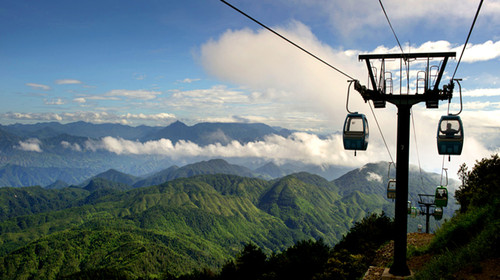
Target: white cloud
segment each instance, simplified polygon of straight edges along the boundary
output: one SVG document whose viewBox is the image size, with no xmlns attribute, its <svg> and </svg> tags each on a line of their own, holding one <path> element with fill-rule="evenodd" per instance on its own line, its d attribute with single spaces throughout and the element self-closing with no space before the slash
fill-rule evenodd
<svg viewBox="0 0 500 280">
<path fill-rule="evenodd" d="M 46 100 L 45 99 L 44 104 L 49 105 L 61 105 L 65 104 L 64 100 L 60 98 L 55 98 L 57 99 L 50 100 Z"/>
<path fill-rule="evenodd" d="M 137 114 L 127 113 L 122 115 L 104 112 L 66 112 L 57 114 L 53 113 L 26 113 L 10 112 L 8 113 L 0 114 L 0 118 L 12 120 L 41 121 L 54 121 L 65 122 L 84 121 L 94 123 L 110 123 L 133 124 L 137 121 L 140 121 L 139 124 L 144 124 L 144 122 L 152 122 L 158 125 L 158 122 L 162 122 L 166 124 L 173 122 L 177 117 L 173 114 L 166 113 L 150 114 L 145 114 L 141 113 Z"/>
<path fill-rule="evenodd" d="M 367 178 L 365 178 L 369 181 L 374 181 L 382 183 L 383 180 L 381 176 L 377 174 L 372 172 L 368 172 L 367 174 Z"/>
<path fill-rule="evenodd" d="M 190 78 L 186 78 L 183 80 L 178 82 L 185 83 L 191 83 L 202 80 L 200 79 L 194 79 Z"/>
<path fill-rule="evenodd" d="M 249 104 L 250 102 L 248 95 L 242 91 L 228 89 L 224 86 L 213 86 L 212 88 L 206 89 L 201 89 L 185 91 L 172 91 L 169 98 L 167 99 L 167 103 L 174 107 L 184 107 L 201 108 L 213 106 L 221 106 L 225 104 Z"/>
<path fill-rule="evenodd" d="M 77 103 L 86 103 L 86 99 L 82 97 L 77 97 L 79 98 L 74 98 L 73 101 Z"/>
<path fill-rule="evenodd" d="M 484 89 L 483 87 L 483 89 L 463 90 L 462 93 L 464 97 L 493 97 L 500 96 L 500 88 L 488 88 Z"/>
<path fill-rule="evenodd" d="M 61 146 L 66 149 L 70 149 L 74 151 L 78 151 L 78 152 L 82 151 L 82 150 L 81 146 L 77 143 L 74 143 L 72 144 L 66 141 L 61 141 Z"/>
<path fill-rule="evenodd" d="M 186 141 L 180 141 L 174 144 L 168 139 L 163 139 L 155 141 L 141 142 L 110 137 L 106 137 L 101 140 L 90 140 L 86 142 L 86 148 L 93 151 L 104 150 L 118 154 L 154 154 L 167 156 L 174 159 L 186 157 L 215 157 L 238 158 L 253 157 L 279 161 L 300 161 L 304 163 L 308 163 L 320 165 L 325 164 L 336 164 L 348 166 L 359 166 L 360 160 L 366 159 L 364 155 L 354 158 L 350 151 L 345 151 L 342 146 L 342 142 L 340 136 L 332 136 L 326 139 L 321 139 L 316 135 L 305 133 L 295 133 L 287 138 L 275 135 L 269 135 L 262 141 L 258 141 L 242 144 L 237 141 L 233 141 L 229 142 L 225 145 L 218 143 L 205 146 L 200 146 L 194 143 Z"/>
<path fill-rule="evenodd" d="M 245 90 L 252 92 L 250 96 L 253 102 L 272 106 L 273 117 L 284 119 L 292 112 L 299 114 L 305 111 L 319 113 L 336 123 L 340 123 L 345 116 L 345 98 L 347 90 L 347 77 L 335 71 L 265 30 L 254 31 L 247 29 L 235 31 L 227 31 L 219 39 L 210 41 L 201 46 L 200 59 L 202 64 L 208 73 L 223 81 L 242 85 Z M 322 43 L 314 36 L 309 28 L 300 22 L 293 22 L 286 28 L 275 28 L 278 32 L 345 72 L 354 77 L 365 77 L 365 66 L 357 61 L 357 56 L 352 55 L 352 51 L 336 50 Z M 357 110 L 357 105 L 367 109 L 358 95 L 351 98 L 353 107 Z M 253 110 L 260 110 L 260 106 L 255 106 Z"/>
<path fill-rule="evenodd" d="M 54 82 L 58 85 L 75 84 L 82 84 L 82 82 L 78 80 L 72 79 L 59 79 L 61 80 L 57 80 Z"/>
<path fill-rule="evenodd" d="M 150 114 L 144 114 L 142 113 L 138 114 L 134 114 L 128 113 L 124 115 L 125 118 L 129 120 L 175 120 L 176 116 L 173 114 L 166 113 Z"/>
<path fill-rule="evenodd" d="M 215 158 L 219 157 L 230 158 L 258 158 L 278 162 L 299 161 L 303 163 L 319 165 L 336 165 L 358 167 L 370 162 L 385 161 L 391 161 L 380 138 L 370 142 L 367 151 L 358 151 L 355 157 L 353 151 L 344 150 L 342 143 L 342 137 L 338 135 L 332 135 L 324 139 L 312 134 L 304 133 L 295 133 L 287 138 L 275 135 L 269 135 L 261 141 L 250 142 L 243 144 L 236 141 L 232 141 L 225 144 L 218 143 L 205 146 L 200 146 L 192 142 L 180 141 L 174 144 L 168 139 L 144 142 L 133 141 L 110 137 L 106 137 L 100 140 L 90 140 L 86 142 L 85 147 L 93 151 L 104 150 L 118 154 L 149 155 L 162 155 L 173 159 L 197 157 Z M 446 159 L 444 167 L 448 168 L 450 178 L 456 178 L 456 173 L 460 164 L 464 162 L 472 166 L 476 160 L 500 150 L 498 148 L 488 149 L 473 137 L 469 135 L 466 139 L 462 155 L 453 157 L 451 162 Z M 429 130 L 429 126 L 419 125 L 417 135 L 420 161 L 423 170 L 440 173 L 443 156 L 438 155 L 436 147 L 435 137 L 429 137 L 421 132 L 424 130 Z M 418 160 L 413 132 L 411 136 L 410 159 L 411 164 L 418 165 Z M 367 179 L 376 181 L 383 179 L 369 174 Z M 434 132 L 436 123 L 430 126 Z M 395 144 L 389 143 L 390 149 Z M 395 159 L 394 149 L 391 150 Z"/>
<path fill-rule="evenodd" d="M 20 150 L 32 152 L 37 152 L 41 153 L 42 151 L 41 146 L 40 148 L 41 143 L 40 140 L 39 140 L 35 138 L 32 138 L 25 141 L 19 141 L 19 145 L 14 147 Z"/>
<path fill-rule="evenodd" d="M 400 40 L 405 41 L 409 39 L 414 41 L 419 35 L 411 31 L 415 28 L 427 31 L 461 29 L 465 37 L 478 7 L 478 1 L 457 1 L 451 0 L 429 1 L 410 0 L 406 1 L 392 0 L 384 0 L 383 4 L 393 26 L 396 30 Z M 325 18 L 325 22 L 329 23 L 336 33 L 340 33 L 347 38 L 374 38 L 392 35 L 385 17 L 378 1 L 365 0 L 351 1 L 321 1 L 299 0 L 298 2 L 305 4 L 309 10 L 318 9 L 317 14 Z M 500 11 L 500 3 L 496 1 L 484 1 L 476 28 L 488 28 L 498 26 L 498 15 Z"/>
<path fill-rule="evenodd" d="M 143 80 L 148 76 L 145 74 L 134 73 L 133 75 L 134 79 L 139 80 Z"/>
<path fill-rule="evenodd" d="M 239 113 L 223 107 L 226 101 L 219 98 L 219 94 L 212 96 L 202 91 L 183 92 L 173 96 L 178 98 L 183 97 L 183 102 L 172 102 L 179 105 L 184 104 L 211 104 L 212 107 L 223 108 L 231 115 L 256 115 L 255 112 L 260 113 L 264 119 L 271 119 L 282 125 L 290 123 L 290 127 L 298 128 L 299 124 L 304 124 L 304 130 L 307 125 L 304 116 L 291 123 L 295 116 L 314 115 L 310 124 L 311 129 L 320 119 L 322 127 L 328 127 L 330 132 L 340 128 L 346 115 L 345 104 L 348 83 L 346 77 L 326 66 L 265 30 L 254 31 L 247 29 L 233 31 L 227 31 L 218 38 L 209 41 L 201 46 L 199 59 L 208 73 L 223 81 L 241 85 L 243 91 L 234 102 L 248 107 L 238 108 Z M 366 85 L 366 65 L 358 61 L 357 57 L 360 52 L 356 50 L 336 50 L 320 42 L 306 26 L 299 22 L 293 22 L 285 28 L 274 28 L 280 33 L 351 76 L 359 79 Z M 476 44 L 466 51 L 470 56 L 464 56 L 463 62 L 470 62 L 496 58 L 500 53 L 497 48 L 500 43 L 488 41 L 482 44 Z M 428 41 L 419 46 L 411 46 L 412 52 L 437 52 L 456 51 L 458 56 L 462 46 L 454 45 L 447 41 Z M 349 109 L 353 111 L 368 112 L 369 109 L 356 91 L 351 90 Z M 410 89 L 413 94 L 416 86 L 414 82 L 420 66 L 426 65 L 412 62 Z M 371 52 L 380 53 L 400 52 L 399 47 L 388 48 L 381 46 Z M 393 71 L 395 92 L 399 93 L 399 72 Z M 398 63 L 386 69 L 399 70 L 400 64 Z M 218 114 L 218 116 L 208 116 L 205 118 L 229 118 Z M 206 113 L 211 112 L 211 107 L 200 107 L 207 108 Z M 490 96 L 497 93 L 488 92 Z M 245 96 L 245 91 L 251 93 Z M 480 58 L 479 53 L 483 54 Z"/>
<path fill-rule="evenodd" d="M 105 94 L 105 96 L 112 97 L 123 97 L 135 99 L 147 100 L 154 99 L 159 95 L 162 93 L 158 91 L 138 90 L 130 90 L 120 89 L 116 89 L 110 91 Z"/>
<path fill-rule="evenodd" d="M 469 44 L 465 50 L 463 56 L 462 61 L 472 63 L 472 62 L 485 61 L 492 60 L 500 57 L 500 41 L 494 42 L 490 40 L 481 44 Z M 457 53 L 457 57 L 459 57 L 462 51 L 463 45 L 458 48 Z"/>
<path fill-rule="evenodd" d="M 51 90 L 51 87 L 43 84 L 31 83 L 27 83 L 24 85 L 31 87 L 32 89 L 36 89 L 47 90 L 45 91 Z"/>
<path fill-rule="evenodd" d="M 0 114 L 1 118 L 3 118 L 11 120 L 27 120 L 32 121 L 30 120 L 37 121 L 62 121 L 63 119 L 59 114 L 53 113 L 25 113 L 13 112 L 10 112 L 6 113 Z"/>
</svg>

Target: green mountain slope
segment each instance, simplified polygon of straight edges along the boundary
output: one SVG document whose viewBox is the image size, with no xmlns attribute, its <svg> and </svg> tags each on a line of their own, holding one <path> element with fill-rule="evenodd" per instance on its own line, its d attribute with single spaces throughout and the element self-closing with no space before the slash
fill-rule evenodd
<svg viewBox="0 0 500 280">
<path fill-rule="evenodd" d="M 377 163 L 370 163 L 360 168 L 350 171 L 332 182 L 338 187 L 346 205 L 358 204 L 356 203 L 365 196 L 364 202 L 358 203 L 363 207 L 355 207 L 349 210 L 348 216 L 353 217 L 363 217 L 365 213 L 361 212 L 354 213 L 360 209 L 365 208 L 364 212 L 368 213 L 372 211 L 384 210 L 390 217 L 394 217 L 394 202 L 387 198 L 387 185 L 389 178 L 388 174 L 389 166 L 389 162 L 379 162 Z M 438 174 L 421 171 L 417 167 L 411 166 L 409 171 L 408 186 L 408 200 L 412 202 L 412 206 L 418 207 L 419 194 L 434 194 L 436 188 L 441 182 Z M 437 221 L 432 217 L 430 217 L 430 231 L 437 229 L 445 219 L 451 218 L 456 210 L 458 210 L 458 206 L 454 197 L 454 187 L 448 186 L 449 196 L 448 206 L 444 208 L 443 220 Z M 416 217 L 409 217 L 408 222 L 408 231 L 416 231 L 419 225 L 425 225 L 426 221 L 425 216 L 421 215 Z M 394 166 L 392 169 L 391 178 L 395 178 Z"/>
<path fill-rule="evenodd" d="M 75 202 L 88 196 L 89 192 L 78 188 L 66 188 L 59 190 L 48 190 L 38 187 L 10 188 L 0 188 L 0 221 L 19 216 L 23 216 L 68 208 L 73 206 Z"/>
<path fill-rule="evenodd" d="M 100 267 L 126 269 L 128 262 L 140 262 L 136 250 L 142 250 L 170 256 L 161 261 L 153 254 L 153 260 L 145 259 L 148 265 L 133 266 L 132 275 L 153 275 L 151 271 L 139 271 L 146 266 L 162 267 L 162 271 L 176 274 L 189 272 L 195 267 L 206 266 L 216 268 L 239 251 L 243 243 L 253 242 L 270 252 L 280 250 L 289 246 L 295 241 L 293 230 L 288 229 L 282 221 L 257 208 L 251 200 L 246 197 L 246 188 L 254 189 L 249 183 L 242 188 L 243 179 L 232 178 L 239 183 L 219 191 L 204 181 L 218 181 L 214 178 L 198 180 L 196 177 L 189 179 L 180 179 L 158 186 L 135 189 L 128 192 L 111 192 L 93 199 L 89 199 L 95 192 L 80 201 L 79 206 L 52 211 L 48 209 L 32 215 L 3 219 L 0 225 L 1 232 L 0 263 L 9 262 L 2 276 L 8 276 L 13 274 L 26 275 L 45 265 L 51 268 L 37 272 L 50 279 L 55 271 L 64 271 L 58 276 L 67 276 L 90 267 Z M 86 238 L 86 235 L 99 236 L 99 231 L 111 236 L 104 241 L 112 243 L 108 246 L 96 246 L 94 242 L 75 243 L 73 239 Z M 96 256 L 102 256 L 103 260 L 92 266 L 85 264 L 90 260 L 98 261 Z M 264 181 L 254 180 L 256 184 L 255 189 L 263 189 Z M 113 253 L 118 247 L 121 252 L 122 260 L 117 259 Z M 120 264 L 103 263 L 107 256 Z M 159 242 L 165 246 L 162 253 L 156 246 Z M 132 245 L 123 240 L 135 240 Z M 38 246 L 42 246 L 44 251 L 37 251 Z M 52 258 L 60 259 L 56 262 L 50 262 Z M 35 262 L 28 266 L 25 262 Z M 38 256 L 33 258 L 33 251 Z M 255 198 L 257 194 L 248 196 Z"/>
<path fill-rule="evenodd" d="M 371 212 L 392 211 L 393 203 L 385 198 L 385 189 L 381 171 L 368 165 L 351 174 L 356 178 L 343 177 L 342 180 L 330 182 L 321 177 L 304 172 L 294 174 L 270 181 L 227 174 L 198 175 L 187 178 L 180 178 L 157 185 L 127 190 L 126 185 L 95 177 L 84 189 L 6 188 L 0 190 L 0 278 L 11 278 L 16 275 L 28 278 L 36 273 L 45 279 L 76 277 L 97 270 L 103 273 L 121 272 L 124 278 L 157 277 L 170 273 L 177 275 L 191 272 L 193 268 L 219 268 L 238 253 L 244 244 L 253 243 L 269 254 L 281 251 L 300 240 L 321 239 L 331 246 L 339 241 L 352 225 Z M 347 181 L 355 182 L 352 186 L 345 185 Z M 224 162 L 214 161 L 225 167 Z M 217 168 L 204 168 L 212 171 Z M 366 193 L 363 186 L 368 186 Z"/>
<path fill-rule="evenodd" d="M 257 177 L 250 169 L 237 165 L 231 164 L 224 160 L 220 159 L 213 159 L 211 160 L 198 162 L 181 167 L 173 166 L 152 175 L 134 184 L 134 187 L 141 187 L 155 185 L 159 184 L 179 178 L 186 178 L 198 175 L 209 174 L 229 174 L 247 177 Z"/>
<path fill-rule="evenodd" d="M 298 230 L 304 238 L 311 236 L 317 239 L 323 239 L 329 243 L 333 243 L 338 241 L 344 231 L 339 231 L 337 226 L 345 224 L 346 218 L 334 211 L 335 207 L 335 202 L 339 200 L 340 196 L 335 192 L 330 190 L 327 185 L 320 184 L 329 182 L 325 181 L 318 184 L 309 184 L 319 176 L 301 173 L 287 176 L 275 181 L 266 193 L 263 194 L 259 203 L 259 207 L 268 213 L 283 220 L 289 228 Z"/>
</svg>

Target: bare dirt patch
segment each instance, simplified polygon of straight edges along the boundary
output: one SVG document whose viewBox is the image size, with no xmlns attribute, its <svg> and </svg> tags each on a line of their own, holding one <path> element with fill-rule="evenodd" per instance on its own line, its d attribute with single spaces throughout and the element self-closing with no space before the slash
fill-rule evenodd
<svg viewBox="0 0 500 280">
<path fill-rule="evenodd" d="M 470 265 L 465 267 L 453 275 L 453 278 L 459 280 L 485 280 L 500 279 L 500 258 L 483 260 L 482 262 Z M 387 244 L 383 246 L 378 250 L 373 264 L 367 271 L 363 279 L 366 280 L 377 280 L 381 279 L 384 269 L 392 262 L 394 246 L 393 240 Z M 428 245 L 431 241 L 434 235 L 433 234 L 417 233 L 410 233 L 407 237 L 407 241 L 408 247 L 412 246 L 419 248 Z M 429 254 L 411 257 L 407 262 L 410 269 L 415 272 L 421 269 L 433 256 Z"/>
<path fill-rule="evenodd" d="M 372 266 L 368 270 L 365 275 L 363 279 L 366 280 L 376 280 L 381 279 L 384 269 L 392 262 L 393 256 L 394 247 L 394 243 L 395 242 L 391 241 L 377 250 L 376 256 Z M 433 234 L 419 233 L 409 233 L 407 236 L 407 246 L 419 248 L 428 245 L 431 241 L 434 235 Z M 419 270 L 426 263 L 427 263 L 432 256 L 430 255 L 423 255 L 419 256 L 413 257 L 407 262 L 410 270 L 415 271 Z"/>
</svg>

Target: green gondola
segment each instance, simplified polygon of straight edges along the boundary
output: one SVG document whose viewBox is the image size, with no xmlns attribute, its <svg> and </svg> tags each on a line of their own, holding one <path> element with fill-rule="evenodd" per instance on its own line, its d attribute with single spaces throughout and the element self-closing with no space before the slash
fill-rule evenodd
<svg viewBox="0 0 500 280">
<path fill-rule="evenodd" d="M 434 215 L 435 220 L 441 220 L 443 216 L 443 208 L 441 207 L 436 207 L 434 210 L 433 217 Z"/>
<path fill-rule="evenodd" d="M 439 186 L 436 188 L 435 197 L 435 203 L 436 207 L 446 207 L 448 203 L 448 191 L 446 187 L 444 186 Z"/>
<path fill-rule="evenodd" d="M 416 207 L 411 207 L 411 215 L 410 213 L 411 217 L 413 217 L 414 218 L 420 214 L 420 210 Z"/>
</svg>

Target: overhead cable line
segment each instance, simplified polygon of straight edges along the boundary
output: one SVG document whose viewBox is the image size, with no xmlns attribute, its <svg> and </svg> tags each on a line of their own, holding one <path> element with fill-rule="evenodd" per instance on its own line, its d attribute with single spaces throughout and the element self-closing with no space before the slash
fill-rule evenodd
<svg viewBox="0 0 500 280">
<path fill-rule="evenodd" d="M 383 140 L 383 141 L 392 163 L 394 163 L 394 161 L 391 153 L 379 124 L 375 113 L 370 103 L 369 102 L 369 106 L 376 123 L 379 131 Z M 380 5 L 383 11 L 388 23 L 397 42 L 403 55 L 405 55 L 405 54 L 399 40 L 391 23 L 381 0 L 379 0 Z M 404 61 L 406 65 L 406 58 Z"/>
<path fill-rule="evenodd" d="M 392 163 L 394 163 L 394 161 L 391 153 L 384 136 L 377 119 L 373 109 L 371 103 L 368 103 L 375 120 L 376 123 L 379 131 L 381 135 L 385 146 L 390 158 Z"/>
<path fill-rule="evenodd" d="M 413 109 L 411 109 L 411 117 L 413 128 L 415 143 L 416 150 L 417 154 L 417 157 L 419 169 L 420 177 L 422 185 L 423 185 L 423 178 L 421 164 L 419 154 L 419 152 L 417 140 L 417 131 L 414 120 Z"/>
<path fill-rule="evenodd" d="M 444 184 L 443 183 L 443 173 L 445 169 L 444 167 L 445 161 L 445 155 L 443 155 L 442 164 L 441 174 L 440 185 Z"/>
<path fill-rule="evenodd" d="M 462 50 L 462 52 L 459 59 L 454 72 L 451 80 L 455 79 L 454 78 L 460 63 L 466 47 L 469 39 L 471 35 L 473 29 L 477 18 L 479 14 L 483 1 L 483 0 L 480 1 L 480 2 L 476 13 L 472 24 L 468 35 Z"/>
<path fill-rule="evenodd" d="M 419 172 L 422 185 L 423 185 L 423 178 L 421 165 L 418 146 L 417 137 L 417 130 L 415 125 L 414 118 L 413 109 L 411 109 L 410 114 L 413 127 L 413 129 L 415 144 L 419 169 Z M 404 57 L 405 55 L 404 51 L 397 36 L 388 16 L 382 2 L 382 0 L 379 0 L 380 5 L 383 11 L 388 23 L 397 42 L 400 48 L 402 54 L 403 54 Z M 409 72 L 409 65 L 406 64 L 406 58 L 404 61 L 406 66 L 408 67 L 406 72 L 408 78 Z"/>
<path fill-rule="evenodd" d="M 285 37 L 264 24 L 234 6 L 224 0 L 220 0 L 222 2 L 235 10 L 256 23 L 274 34 L 289 43 L 306 53 L 324 64 L 328 66 L 336 71 L 352 80 L 354 80 L 354 78 L 337 68 L 333 66 L 317 56 Z"/>
<path fill-rule="evenodd" d="M 381 0 L 379 0 L 380 5 L 383 11 L 389 25 L 396 40 L 401 50 L 401 52 L 403 55 L 405 54 L 399 40 L 391 23 L 383 5 L 383 4 Z M 406 61 L 405 59 L 405 63 L 406 65 Z"/>
</svg>

